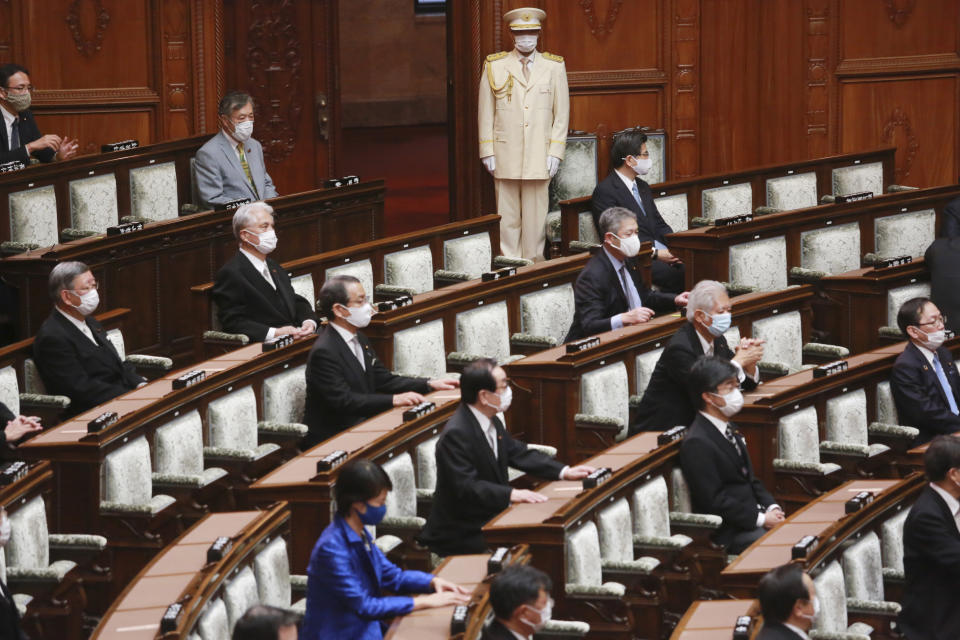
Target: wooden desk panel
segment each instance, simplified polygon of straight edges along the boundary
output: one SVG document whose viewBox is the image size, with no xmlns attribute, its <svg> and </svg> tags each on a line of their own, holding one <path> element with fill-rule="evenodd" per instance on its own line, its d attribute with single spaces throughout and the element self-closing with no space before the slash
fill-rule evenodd
<svg viewBox="0 0 960 640">
<path fill-rule="evenodd" d="M 732 600 L 728 601 L 695 601 L 678 623 L 671 636 L 671 640 L 714 640 L 731 638 L 736 621 L 738 617 L 748 615 L 756 615 L 758 608 L 758 603 L 754 600 Z"/>
</svg>

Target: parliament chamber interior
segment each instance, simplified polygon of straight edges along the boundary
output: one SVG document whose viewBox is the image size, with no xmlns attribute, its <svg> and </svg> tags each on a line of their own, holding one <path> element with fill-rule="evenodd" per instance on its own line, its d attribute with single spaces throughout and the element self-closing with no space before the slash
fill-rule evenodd
<svg viewBox="0 0 960 640">
<path fill-rule="evenodd" d="M 960 174 L 960 2 L 940 0 L 7 0 L 0 13 L 0 423 L 0 638 L 43 640 L 312 638 L 478 639 L 485 638 L 702 640 L 960 638 L 960 532 L 950 529 L 960 495 L 960 460 L 941 462 L 960 426 L 960 337 Z M 714 461 L 690 446 L 702 427 L 725 452 L 738 488 L 752 487 L 746 526 L 734 524 L 721 476 L 699 477 Z M 915 546 L 913 505 L 939 498 L 947 515 L 941 543 Z M 804 590 L 779 611 L 760 594 L 784 564 Z M 372 565 L 323 564 L 326 538 L 335 534 Z M 364 469 L 381 484 L 365 495 L 338 481 Z M 513 575 L 534 579 L 533 600 L 508 600 Z M 248 635 L 259 612 L 293 635 Z M 686 334 L 693 350 L 682 368 L 671 351 Z M 916 568 L 938 551 L 945 558 L 939 574 Z M 950 594 L 920 598 L 936 575 Z M 454 441 L 471 422 L 477 447 Z M 913 353 L 918 379 L 897 373 Z M 728 373 L 699 387 L 713 367 Z"/>
</svg>

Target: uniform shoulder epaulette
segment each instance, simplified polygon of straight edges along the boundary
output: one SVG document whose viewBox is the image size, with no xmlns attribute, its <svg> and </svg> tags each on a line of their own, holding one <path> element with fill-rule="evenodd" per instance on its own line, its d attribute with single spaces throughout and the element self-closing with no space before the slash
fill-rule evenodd
<svg viewBox="0 0 960 640">
<path fill-rule="evenodd" d="M 547 52 L 543 52 L 542 55 L 545 59 L 551 60 L 557 62 L 564 62 L 564 58 L 562 56 L 554 54 Z"/>
<path fill-rule="evenodd" d="M 490 54 L 486 56 L 486 60 L 490 62 L 498 60 L 503 58 L 510 54 L 508 51 L 501 51 L 501 52 Z"/>
</svg>

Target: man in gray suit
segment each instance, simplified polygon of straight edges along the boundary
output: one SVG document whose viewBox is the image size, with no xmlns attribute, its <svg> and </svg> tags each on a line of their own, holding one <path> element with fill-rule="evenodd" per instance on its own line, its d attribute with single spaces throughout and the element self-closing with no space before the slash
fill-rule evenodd
<svg viewBox="0 0 960 640">
<path fill-rule="evenodd" d="M 196 154 L 195 165 L 197 187 L 202 203 L 209 207 L 247 197 L 252 201 L 264 200 L 276 197 L 277 191 L 266 169 L 261 143 L 252 138 L 254 119 L 254 107 L 251 95 L 238 91 L 233 91 L 224 96 L 219 103 L 218 110 L 221 131 L 202 146 Z"/>
</svg>

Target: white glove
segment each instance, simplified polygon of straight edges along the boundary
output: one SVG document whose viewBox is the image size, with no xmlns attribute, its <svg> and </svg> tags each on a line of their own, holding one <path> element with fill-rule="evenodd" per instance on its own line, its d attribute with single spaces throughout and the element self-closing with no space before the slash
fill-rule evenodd
<svg viewBox="0 0 960 640">
<path fill-rule="evenodd" d="M 481 161 L 490 174 L 493 175 L 496 167 L 495 158 L 493 155 L 482 158 L 481 157 Z"/>
<path fill-rule="evenodd" d="M 550 179 L 554 177 L 558 170 L 560 165 L 561 160 L 553 156 L 548 156 L 547 161 L 547 167 Z"/>
</svg>

